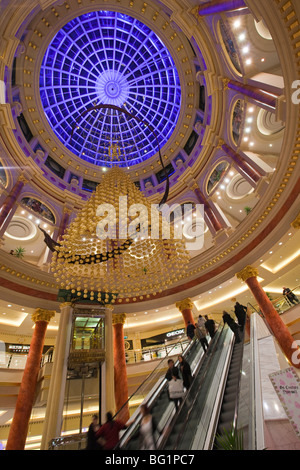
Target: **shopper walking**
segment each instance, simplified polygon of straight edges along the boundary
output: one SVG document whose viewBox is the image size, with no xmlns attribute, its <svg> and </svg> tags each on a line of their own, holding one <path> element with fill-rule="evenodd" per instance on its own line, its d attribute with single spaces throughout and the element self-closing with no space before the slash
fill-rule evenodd
<svg viewBox="0 0 300 470">
<path fill-rule="evenodd" d="M 247 307 L 243 305 L 242 305 L 238 302 L 237 301 L 234 307 L 235 315 L 237 319 L 238 323 L 242 330 L 243 330 L 246 322 L 247 311 Z"/>
<path fill-rule="evenodd" d="M 123 429 L 127 428 L 126 424 L 118 420 L 114 420 L 111 412 L 107 412 L 106 417 L 107 421 L 100 428 L 97 432 L 96 435 L 98 442 L 103 448 L 105 450 L 110 450 L 114 449 L 117 444 L 119 440 L 119 432 Z"/>
<path fill-rule="evenodd" d="M 235 336 L 235 341 L 236 343 L 240 343 L 241 341 L 241 339 L 239 335 L 239 326 L 229 314 L 228 312 L 224 311 L 223 312 L 223 319 L 224 323 L 227 323 L 229 327 L 233 332 Z"/>
<path fill-rule="evenodd" d="M 215 323 L 213 319 L 209 319 L 207 315 L 204 316 L 206 321 L 205 322 L 205 327 L 211 338 L 212 339 L 214 337 L 215 333 Z"/>
<path fill-rule="evenodd" d="M 97 442 L 97 439 L 96 434 L 100 427 L 98 420 L 98 415 L 94 414 L 92 417 L 92 421 L 89 427 L 87 435 L 87 443 L 86 450 L 98 450 L 102 449 L 101 445 Z"/>
<path fill-rule="evenodd" d="M 201 328 L 197 325 L 195 332 L 195 334 L 197 338 L 200 342 L 205 352 L 207 351 L 209 345 L 206 336 L 206 330 L 205 328 Z"/>
<path fill-rule="evenodd" d="M 179 366 L 180 370 L 183 381 L 183 384 L 186 389 L 189 389 L 193 379 L 190 366 L 189 364 L 182 355 L 180 355 L 178 356 Z"/>
<path fill-rule="evenodd" d="M 142 405 L 140 410 L 142 418 L 139 430 L 140 448 L 142 450 L 156 450 L 155 437 L 155 432 L 157 428 L 156 423 L 147 405 Z"/>
<path fill-rule="evenodd" d="M 179 375 L 178 370 L 174 370 L 174 374 L 171 381 L 169 383 L 169 396 L 171 401 L 174 401 L 175 405 L 177 411 L 182 401 L 182 397 L 184 396 L 184 389 L 183 380 L 179 378 Z"/>
<path fill-rule="evenodd" d="M 178 373 L 178 371 L 177 367 L 174 364 L 174 363 L 173 359 L 169 359 L 168 362 L 168 369 L 165 375 L 165 377 L 168 381 L 172 380 L 172 378 L 174 374 L 174 370 L 177 370 Z"/>
<path fill-rule="evenodd" d="M 196 328 L 194 324 L 193 324 L 189 321 L 188 320 L 187 329 L 187 333 L 186 331 L 187 337 L 188 337 L 190 341 L 194 338 L 195 334 L 195 328 Z"/>
</svg>

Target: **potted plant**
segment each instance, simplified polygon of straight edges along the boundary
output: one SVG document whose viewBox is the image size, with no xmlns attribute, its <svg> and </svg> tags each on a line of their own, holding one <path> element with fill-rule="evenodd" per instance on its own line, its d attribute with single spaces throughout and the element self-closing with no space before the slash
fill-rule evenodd
<svg viewBox="0 0 300 470">
<path fill-rule="evenodd" d="M 247 216 L 250 212 L 251 212 L 252 208 L 248 206 L 247 206 L 245 207 L 244 208 L 244 209 L 246 213 Z"/>
</svg>

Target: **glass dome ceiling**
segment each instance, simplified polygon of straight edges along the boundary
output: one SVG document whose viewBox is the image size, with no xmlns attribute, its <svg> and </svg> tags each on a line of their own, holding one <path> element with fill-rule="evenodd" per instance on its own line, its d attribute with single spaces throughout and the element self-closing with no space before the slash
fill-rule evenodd
<svg viewBox="0 0 300 470">
<path fill-rule="evenodd" d="M 179 116 L 181 101 L 181 90 L 179 76 L 170 53 L 159 37 L 144 24 L 134 18 L 117 12 L 105 11 L 96 11 L 77 17 L 66 24 L 55 36 L 49 45 L 44 56 L 40 71 L 40 96 L 46 116 L 53 130 L 62 143 L 76 155 L 90 163 L 103 166 L 109 166 L 113 163 L 124 167 L 140 163 L 154 155 L 158 149 L 155 134 L 161 149 L 166 143 L 174 131 Z M 98 107 L 102 105 L 110 105 L 125 109 L 132 117 L 116 109 Z"/>
</svg>

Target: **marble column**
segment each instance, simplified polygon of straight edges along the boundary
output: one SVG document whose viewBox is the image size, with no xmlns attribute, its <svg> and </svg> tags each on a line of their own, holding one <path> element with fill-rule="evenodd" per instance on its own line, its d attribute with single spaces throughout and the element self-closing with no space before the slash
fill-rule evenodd
<svg viewBox="0 0 300 470">
<path fill-rule="evenodd" d="M 72 212 L 72 209 L 70 208 L 64 207 L 62 216 L 56 240 L 61 240 L 61 238 L 64 234 L 66 229 L 69 222 L 70 216 Z"/>
<path fill-rule="evenodd" d="M 182 314 L 185 324 L 186 327 L 188 323 L 189 322 L 195 325 L 195 323 L 192 310 L 194 305 L 191 299 L 187 298 L 183 300 L 176 302 L 175 306 L 179 309 Z"/>
<path fill-rule="evenodd" d="M 221 147 L 227 155 L 231 157 L 232 161 L 236 164 L 240 172 L 249 183 L 254 187 L 255 187 L 263 175 L 256 169 L 253 168 L 250 163 L 245 160 L 242 156 L 230 147 L 225 143 L 221 143 Z"/>
<path fill-rule="evenodd" d="M 25 367 L 19 391 L 12 423 L 10 429 L 6 447 L 6 450 L 24 450 L 31 413 L 34 402 L 38 374 L 40 369 L 40 365 L 46 332 L 49 321 L 55 315 L 55 311 L 51 311 L 38 308 L 32 316 L 32 320 L 35 322 L 35 326 Z"/>
<path fill-rule="evenodd" d="M 123 313 L 119 314 L 113 314 L 112 318 L 113 330 L 113 338 L 114 360 L 114 382 L 115 396 L 116 412 L 126 403 L 119 415 L 119 419 L 124 422 L 127 422 L 129 418 L 129 404 L 127 403 L 128 397 L 128 392 L 127 371 L 125 353 L 124 331 L 123 328 L 126 318 L 126 314 Z"/>
<path fill-rule="evenodd" d="M 41 444 L 41 450 L 48 450 L 49 443 L 52 439 L 60 436 L 63 419 L 63 411 L 67 371 L 67 366 L 70 344 L 72 325 L 72 316 L 73 308 L 71 302 L 66 302 L 60 305 L 60 322 L 54 352 L 53 364 L 50 382 L 45 418 Z"/>
<path fill-rule="evenodd" d="M 207 2 L 206 2 L 198 7 L 198 11 L 200 16 L 209 15 L 220 12 L 223 12 L 236 10 L 241 8 L 246 7 L 244 0 L 215 0 Z"/>
<path fill-rule="evenodd" d="M 16 202 L 24 186 L 28 181 L 23 175 L 21 175 L 5 199 L 0 209 L 0 236 L 2 236 L 8 224 L 4 224 L 7 218 L 10 214 L 12 210 L 14 210 Z"/>
<path fill-rule="evenodd" d="M 221 230 L 226 227 L 224 227 L 221 222 L 217 217 L 209 203 L 203 194 L 198 186 L 199 185 L 194 185 L 192 188 L 200 204 L 204 205 L 204 218 L 207 225 L 209 229 L 212 233 L 214 235 L 220 230 Z"/>
<path fill-rule="evenodd" d="M 257 279 L 258 274 L 258 270 L 250 266 L 246 266 L 243 270 L 236 274 L 237 278 L 245 282 L 248 286 L 256 300 L 265 319 L 278 342 L 282 350 L 291 364 L 295 367 L 300 369 L 300 364 L 293 362 L 292 357 L 295 351 L 294 340 L 287 327 L 284 323 L 263 289 Z"/>
<path fill-rule="evenodd" d="M 223 80 L 225 87 L 223 88 L 228 88 L 241 93 L 250 98 L 261 103 L 269 106 L 275 109 L 278 96 L 269 93 L 260 88 L 229 79 L 225 79 Z"/>
</svg>

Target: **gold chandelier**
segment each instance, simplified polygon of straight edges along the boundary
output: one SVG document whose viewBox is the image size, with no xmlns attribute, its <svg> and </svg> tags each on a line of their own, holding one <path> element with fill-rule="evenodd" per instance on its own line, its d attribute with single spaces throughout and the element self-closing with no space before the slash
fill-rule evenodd
<svg viewBox="0 0 300 470">
<path fill-rule="evenodd" d="M 51 264 L 51 268 L 59 288 L 68 290 L 74 295 L 100 301 L 104 294 L 105 302 L 114 302 L 118 299 L 142 299 L 161 292 L 182 278 L 187 266 L 189 257 L 184 240 L 175 238 L 172 223 L 169 227 L 170 235 L 166 239 L 164 229 L 166 222 L 158 208 L 153 206 L 131 180 L 128 174 L 118 167 L 112 167 L 104 176 L 93 194 L 66 230 L 59 245 L 56 245 Z M 99 227 L 107 230 L 107 237 L 99 237 Z M 143 208 L 134 215 L 129 211 L 133 207 Z M 127 228 L 136 226 L 135 234 L 127 233 Z M 128 213 L 120 203 L 125 197 Z M 109 233 L 111 227 L 115 228 Z"/>
</svg>

